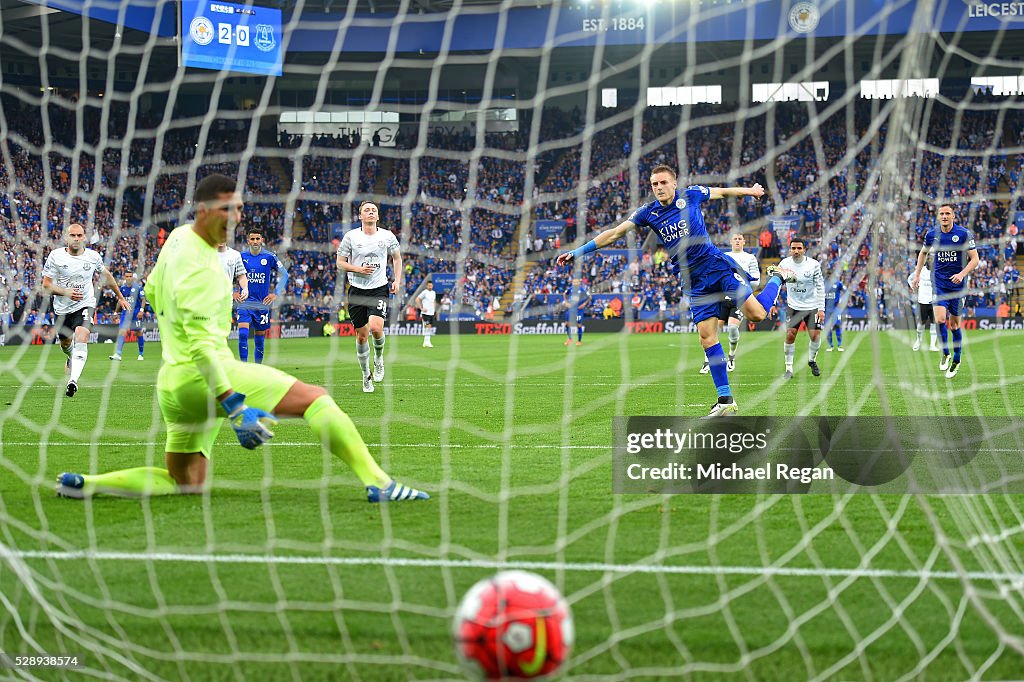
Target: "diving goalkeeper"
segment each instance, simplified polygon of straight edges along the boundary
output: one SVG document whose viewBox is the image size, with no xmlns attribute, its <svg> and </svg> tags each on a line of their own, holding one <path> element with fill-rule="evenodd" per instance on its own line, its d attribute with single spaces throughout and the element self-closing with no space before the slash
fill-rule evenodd
<svg viewBox="0 0 1024 682">
<path fill-rule="evenodd" d="M 158 401 L 166 427 L 166 468 L 142 467 L 98 475 L 63 473 L 56 479 L 58 496 L 82 498 L 100 494 L 134 497 L 201 492 L 205 489 L 208 459 L 222 422 L 227 418 L 244 448 L 255 449 L 274 437 L 268 427 L 279 417 L 303 417 L 326 449 L 349 465 L 365 486 L 370 503 L 428 499 L 427 494 L 394 481 L 376 463 L 354 425 L 323 388 L 306 384 L 270 366 L 244 364 L 235 359 L 227 344 L 231 318 L 231 285 L 220 264 L 217 248 L 240 221 L 243 204 L 235 179 L 213 174 L 199 182 L 194 196 L 195 220 L 172 231 L 146 284 L 146 296 L 158 319 L 163 361 L 157 380 Z"/>
</svg>

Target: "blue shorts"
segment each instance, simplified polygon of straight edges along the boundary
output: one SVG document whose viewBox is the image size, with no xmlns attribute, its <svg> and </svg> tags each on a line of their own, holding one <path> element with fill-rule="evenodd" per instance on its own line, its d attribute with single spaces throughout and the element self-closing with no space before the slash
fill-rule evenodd
<svg viewBox="0 0 1024 682">
<path fill-rule="evenodd" d="M 584 319 L 585 313 L 581 311 L 575 311 L 571 309 L 566 311 L 566 322 L 571 323 L 582 324 Z"/>
<path fill-rule="evenodd" d="M 713 259 L 701 267 L 691 272 L 691 289 L 690 294 L 692 319 L 695 325 L 708 318 L 718 318 L 724 298 L 728 296 L 734 304 L 737 310 L 741 308 L 746 299 L 753 293 L 747 277 L 737 272 L 727 261 L 723 255 L 720 259 Z"/>
<path fill-rule="evenodd" d="M 120 314 L 120 318 L 119 325 L 120 329 L 125 330 L 130 329 L 141 330 L 143 326 L 143 321 L 137 318 L 135 314 L 130 313 L 127 311 L 122 311 Z"/>
<path fill-rule="evenodd" d="M 944 307 L 949 315 L 959 316 L 962 315 L 964 300 L 964 288 L 952 289 L 946 289 L 936 286 L 934 288 L 933 307 L 938 306 Z"/>
<path fill-rule="evenodd" d="M 263 308 L 246 308 L 240 307 L 237 311 L 237 320 L 239 324 L 248 323 L 251 329 L 262 331 L 269 329 L 270 325 L 270 311 L 269 307 Z"/>
</svg>

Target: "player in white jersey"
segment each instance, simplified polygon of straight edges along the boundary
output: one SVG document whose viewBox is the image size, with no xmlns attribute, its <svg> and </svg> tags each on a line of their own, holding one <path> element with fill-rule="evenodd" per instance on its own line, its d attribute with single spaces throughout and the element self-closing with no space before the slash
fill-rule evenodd
<svg viewBox="0 0 1024 682">
<path fill-rule="evenodd" d="M 818 261 L 806 255 L 805 241 L 801 238 L 794 236 L 790 244 L 790 255 L 780 262 L 779 267 L 793 270 L 797 280 L 786 283 L 788 299 L 787 331 L 784 349 L 786 369 L 784 379 L 791 379 L 793 375 L 793 363 L 795 352 L 795 340 L 801 324 L 805 323 L 810 337 L 808 363 L 814 376 L 820 376 L 820 369 L 815 361 L 820 347 L 820 336 L 825 316 L 825 292 L 824 279 Z"/>
<path fill-rule="evenodd" d="M 226 275 L 233 285 L 237 284 L 238 290 L 233 292 L 233 299 L 237 302 L 245 301 L 248 297 L 248 278 L 240 252 L 223 243 L 217 245 L 218 257 Z"/>
<path fill-rule="evenodd" d="M 931 272 L 928 267 L 923 266 L 917 293 L 918 311 L 916 330 L 916 340 L 912 348 L 915 352 L 919 350 L 922 343 L 925 325 L 929 325 L 929 329 L 931 342 L 928 350 L 939 352 L 937 327 L 933 309 L 933 292 Z M 908 277 L 908 284 L 913 292 L 914 274 L 912 272 Z"/>
<path fill-rule="evenodd" d="M 363 392 L 374 392 L 374 381 L 379 382 L 384 378 L 384 349 L 385 343 L 384 324 L 388 314 L 389 294 L 398 295 L 401 289 L 402 261 L 398 240 L 393 233 L 378 226 L 380 210 L 374 201 L 362 201 L 357 209 L 362 227 L 348 231 L 342 239 L 337 256 L 337 268 L 347 273 L 349 312 L 356 331 L 357 358 L 361 371 Z M 370 368 L 368 338 L 373 335 L 374 356 L 372 374 Z M 389 257 L 392 262 L 394 279 L 389 287 L 386 269 Z"/>
<path fill-rule="evenodd" d="M 101 273 L 103 277 L 103 284 L 115 291 L 120 309 L 129 310 L 129 304 L 119 289 L 116 281 L 96 251 L 85 247 L 86 237 L 85 229 L 81 224 L 73 223 L 66 228 L 64 235 L 65 247 L 53 250 L 48 255 L 43 267 L 43 289 L 54 296 L 54 311 L 57 317 L 55 325 L 62 350 L 67 357 L 66 366 L 70 374 L 66 389 L 66 397 L 73 397 L 78 389 L 78 382 L 87 360 L 89 336 L 97 302 L 93 281 L 96 274 Z"/>
<path fill-rule="evenodd" d="M 423 347 L 432 348 L 431 335 L 435 320 L 436 306 L 436 293 L 434 290 L 432 280 L 428 279 L 424 289 L 417 298 L 417 306 L 420 310 L 424 336 Z"/>
<path fill-rule="evenodd" d="M 721 310 L 719 314 L 719 328 L 725 330 L 728 336 L 729 348 L 726 365 L 727 371 L 732 372 L 735 368 L 735 357 L 740 335 L 741 314 L 732 300 L 726 296 L 721 305 Z M 745 236 L 740 232 L 731 236 L 731 251 L 724 253 L 730 258 L 749 276 L 752 289 L 756 290 L 760 281 L 760 270 L 756 257 L 752 254 L 745 251 Z M 704 364 L 700 371 L 702 375 L 710 372 L 710 363 L 705 359 Z"/>
</svg>

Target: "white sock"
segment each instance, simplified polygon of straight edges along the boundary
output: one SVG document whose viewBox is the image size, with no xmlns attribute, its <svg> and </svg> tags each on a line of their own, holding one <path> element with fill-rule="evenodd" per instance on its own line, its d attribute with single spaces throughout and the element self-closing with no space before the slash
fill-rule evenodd
<svg viewBox="0 0 1024 682">
<path fill-rule="evenodd" d="M 924 324 L 918 324 L 916 328 L 917 338 L 917 342 L 920 343 L 922 342 L 924 331 Z"/>
<path fill-rule="evenodd" d="M 86 363 L 88 354 L 88 343 L 76 343 L 71 354 L 71 361 L 70 380 L 77 383 Z"/>
<path fill-rule="evenodd" d="M 938 345 L 938 335 L 937 324 L 934 323 L 930 325 L 930 330 L 931 345 L 936 346 Z"/>
<path fill-rule="evenodd" d="M 740 335 L 740 331 L 738 325 L 727 325 L 726 330 L 728 335 L 729 345 L 729 354 L 734 355 L 738 346 Z"/>
<path fill-rule="evenodd" d="M 820 336 L 817 341 L 810 341 L 808 346 L 809 352 L 809 362 L 815 362 L 819 350 L 821 345 Z"/>
<path fill-rule="evenodd" d="M 793 364 L 795 353 L 795 343 L 793 344 L 784 343 L 784 353 L 786 369 L 791 372 L 793 368 Z"/>
<path fill-rule="evenodd" d="M 365 343 L 360 344 L 357 340 L 356 351 L 357 349 L 357 358 L 363 377 L 364 377 L 370 374 L 369 367 L 369 344 Z"/>
<path fill-rule="evenodd" d="M 383 334 L 380 338 L 375 337 L 371 335 L 373 343 L 374 353 L 375 358 L 382 358 L 383 354 L 383 350 L 386 342 L 386 338 Z"/>
</svg>

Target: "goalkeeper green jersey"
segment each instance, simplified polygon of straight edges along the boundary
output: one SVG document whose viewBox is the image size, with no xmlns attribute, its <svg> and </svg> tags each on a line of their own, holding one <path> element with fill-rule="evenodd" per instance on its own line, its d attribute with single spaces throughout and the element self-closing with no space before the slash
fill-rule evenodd
<svg viewBox="0 0 1024 682">
<path fill-rule="evenodd" d="M 222 365 L 234 359 L 228 345 L 231 321 L 231 283 L 225 275 L 215 247 L 208 244 L 193 230 L 189 223 L 172 231 L 160 252 L 156 265 L 147 280 L 145 294 L 158 319 L 163 363 L 171 366 L 192 365 L 200 372 L 214 397 L 232 388 Z"/>
</svg>

